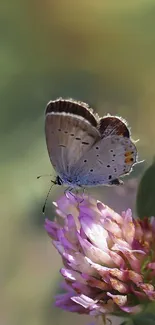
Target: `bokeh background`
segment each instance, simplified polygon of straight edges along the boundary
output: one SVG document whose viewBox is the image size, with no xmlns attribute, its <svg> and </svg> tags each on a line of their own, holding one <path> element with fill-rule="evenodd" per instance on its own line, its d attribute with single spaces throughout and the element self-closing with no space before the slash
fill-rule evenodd
<svg viewBox="0 0 155 325">
<path fill-rule="evenodd" d="M 151 163 L 155 148 L 155 2 L 151 0 L 78 0 L 18 1 L 0 0 L 0 125 L 0 180 L 1 186 L 0 199 L 1 203 L 0 236 L 0 325 L 65 325 L 84 323 L 89 322 L 85 317 L 73 315 L 53 307 L 54 295 L 60 291 L 59 284 L 61 280 L 59 273 L 61 261 L 44 230 L 43 223 L 42 207 L 50 184 L 50 178 L 35 179 L 40 174 L 54 174 L 47 153 L 44 135 L 44 112 L 47 101 L 61 96 L 66 98 L 70 97 L 88 102 L 101 115 L 108 113 L 120 115 L 126 119 L 131 127 L 133 139 L 141 139 L 137 144 L 140 159 L 145 159 L 144 163 L 136 166 L 132 174 L 124 179 L 125 183 L 124 187 L 118 188 L 96 188 L 89 191 L 96 197 L 109 204 L 119 212 L 123 209 L 131 207 L 136 215 L 135 205 L 137 185 L 145 168 Z M 50 218 L 54 217 L 52 202 L 63 193 L 63 189 L 54 186 L 47 204 L 46 215 Z"/>
</svg>

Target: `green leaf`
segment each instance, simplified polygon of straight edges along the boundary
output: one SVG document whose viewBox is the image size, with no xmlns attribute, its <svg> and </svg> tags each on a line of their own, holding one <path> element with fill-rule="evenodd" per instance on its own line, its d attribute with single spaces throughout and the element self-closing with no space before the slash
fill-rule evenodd
<svg viewBox="0 0 155 325">
<path fill-rule="evenodd" d="M 155 216 L 155 195 L 154 197 L 155 190 L 155 157 L 152 164 L 148 169 L 147 169 L 141 179 L 137 193 L 137 200 L 136 204 L 137 212 L 138 217 L 142 219 L 145 217 L 148 217 Z"/>
<path fill-rule="evenodd" d="M 149 313 L 143 313 L 141 314 L 140 314 L 136 316 L 135 315 L 132 319 L 133 323 L 133 325 L 154 325 L 155 323 L 155 314 Z"/>
<path fill-rule="evenodd" d="M 134 325 L 132 319 L 130 319 L 132 318 L 128 319 L 124 321 L 122 321 L 124 322 L 119 325 Z"/>
</svg>

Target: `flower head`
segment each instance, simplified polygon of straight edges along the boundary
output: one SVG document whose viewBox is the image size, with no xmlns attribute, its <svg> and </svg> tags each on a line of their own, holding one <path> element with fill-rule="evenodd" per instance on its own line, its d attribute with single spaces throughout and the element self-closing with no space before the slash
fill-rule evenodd
<svg viewBox="0 0 155 325">
<path fill-rule="evenodd" d="M 88 196 L 84 196 L 82 200 L 69 193 L 57 201 L 56 206 L 56 211 L 61 220 L 53 222 L 46 219 L 45 224 L 45 229 L 51 237 L 54 245 L 62 257 L 64 266 L 60 271 L 65 280 L 63 285 L 66 293 L 61 294 L 56 297 L 56 306 L 74 312 L 82 314 L 89 314 L 94 316 L 120 313 L 135 313 L 141 311 L 145 302 L 155 301 L 155 218 L 141 220 L 137 219 L 133 219 L 132 214 L 130 209 L 120 215 L 118 214 L 102 203 Z"/>
</svg>

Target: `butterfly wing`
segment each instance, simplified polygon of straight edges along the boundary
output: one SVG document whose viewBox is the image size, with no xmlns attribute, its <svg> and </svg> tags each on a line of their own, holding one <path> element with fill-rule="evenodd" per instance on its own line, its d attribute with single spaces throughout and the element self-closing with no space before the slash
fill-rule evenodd
<svg viewBox="0 0 155 325">
<path fill-rule="evenodd" d="M 100 140 L 94 144 L 92 148 L 84 154 L 72 169 L 72 175 L 73 179 L 81 185 L 87 186 L 91 186 L 109 184 L 115 184 L 119 183 L 118 178 L 130 172 L 132 168 L 133 164 L 135 164 L 137 159 L 137 151 L 135 146 L 129 138 L 121 136 L 114 135 Z"/>
<path fill-rule="evenodd" d="M 64 179 L 71 173 L 71 168 L 76 165 L 77 161 L 92 147 L 94 143 L 100 139 L 100 134 L 97 128 L 96 129 L 97 123 L 96 117 L 93 114 L 88 108 L 86 104 L 69 100 L 65 100 L 59 99 L 48 104 L 46 109 L 45 130 L 46 139 L 47 147 L 50 159 L 53 166 L 61 177 Z"/>
<path fill-rule="evenodd" d="M 127 125 L 127 123 L 123 118 L 115 116 L 108 115 L 100 119 L 98 124 L 98 128 L 102 138 L 109 137 L 107 136 L 117 135 L 125 137 L 130 138 L 130 133 L 129 129 Z"/>
</svg>

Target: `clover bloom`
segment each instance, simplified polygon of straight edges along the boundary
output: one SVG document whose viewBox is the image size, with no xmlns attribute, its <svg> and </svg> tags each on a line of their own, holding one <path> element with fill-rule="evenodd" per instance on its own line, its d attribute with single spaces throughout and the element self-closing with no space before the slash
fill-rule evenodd
<svg viewBox="0 0 155 325">
<path fill-rule="evenodd" d="M 137 219 L 133 219 L 131 210 L 129 209 L 120 215 L 115 212 L 107 206 L 89 196 L 84 195 L 82 199 L 69 193 L 61 198 L 55 203 L 57 216 L 55 222 L 46 219 L 45 224 L 45 228 L 47 232 L 52 239 L 53 244 L 60 254 L 64 265 L 60 271 L 64 279 L 64 288 L 66 292 L 56 296 L 56 306 L 69 311 L 79 313 L 105 317 L 108 315 L 127 315 L 136 313 L 143 310 L 143 306 L 150 301 L 155 301 L 155 218 L 141 220 Z"/>
</svg>

